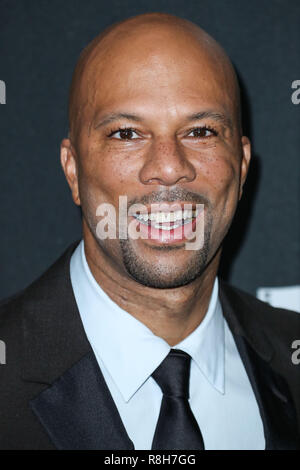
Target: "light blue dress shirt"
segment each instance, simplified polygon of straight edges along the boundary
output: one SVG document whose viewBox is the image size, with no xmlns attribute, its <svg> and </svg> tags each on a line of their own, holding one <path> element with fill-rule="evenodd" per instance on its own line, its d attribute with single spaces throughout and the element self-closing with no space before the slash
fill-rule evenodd
<svg viewBox="0 0 300 470">
<path fill-rule="evenodd" d="M 72 255 L 70 266 L 71 282 L 85 332 L 92 348 L 128 435 L 132 441 L 136 450 L 150 450 L 161 406 L 162 392 L 151 375 L 168 354 L 171 348 L 165 340 L 155 335 L 148 327 L 118 306 L 101 288 L 92 275 L 86 260 L 83 240 Z M 189 336 L 173 347 L 183 350 L 191 356 L 190 389 L 190 405 L 203 435 L 206 450 L 230 450 L 265 449 L 265 443 L 262 421 L 254 394 L 233 338 L 226 321 L 223 316 L 218 294 L 218 278 L 216 278 L 207 312 L 202 322 Z"/>
</svg>

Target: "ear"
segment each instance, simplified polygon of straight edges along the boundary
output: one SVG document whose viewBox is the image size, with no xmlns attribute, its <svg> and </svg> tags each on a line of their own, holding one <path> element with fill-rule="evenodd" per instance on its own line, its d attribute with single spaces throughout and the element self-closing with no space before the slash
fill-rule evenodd
<svg viewBox="0 0 300 470">
<path fill-rule="evenodd" d="M 69 138 L 62 139 L 60 150 L 60 158 L 62 167 L 67 181 L 70 187 L 72 193 L 72 197 L 75 204 L 79 206 L 81 204 L 79 194 L 78 176 L 76 158 L 75 150 L 74 149 Z"/>
<path fill-rule="evenodd" d="M 242 196 L 244 183 L 245 183 L 249 167 L 251 156 L 251 144 L 249 138 L 245 136 L 242 136 L 241 140 L 242 146 L 242 155 L 241 170 L 241 174 L 239 192 L 239 200 L 240 200 Z"/>
</svg>

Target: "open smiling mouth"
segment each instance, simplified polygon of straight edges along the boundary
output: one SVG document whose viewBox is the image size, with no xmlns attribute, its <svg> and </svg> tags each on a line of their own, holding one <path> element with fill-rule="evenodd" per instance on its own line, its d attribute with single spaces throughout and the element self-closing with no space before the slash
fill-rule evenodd
<svg viewBox="0 0 300 470">
<path fill-rule="evenodd" d="M 181 210 L 173 212 L 161 212 L 141 214 L 134 214 L 134 216 L 139 223 L 145 225 L 158 229 L 170 231 L 182 226 L 188 224 L 192 223 L 197 216 L 200 210 L 195 210 Z"/>
<path fill-rule="evenodd" d="M 191 209 L 173 210 L 162 209 L 146 212 L 134 213 L 132 217 L 135 229 L 140 234 L 140 238 L 145 239 L 155 244 L 174 244 L 193 239 L 196 235 L 196 227 L 201 215 L 203 214 L 204 206 L 199 204 L 194 208 L 190 203 Z"/>
</svg>

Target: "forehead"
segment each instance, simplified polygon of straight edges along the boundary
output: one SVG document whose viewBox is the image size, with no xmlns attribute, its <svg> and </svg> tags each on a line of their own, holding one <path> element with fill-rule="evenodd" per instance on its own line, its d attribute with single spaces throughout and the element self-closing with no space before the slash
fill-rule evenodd
<svg viewBox="0 0 300 470">
<path fill-rule="evenodd" d="M 134 111 L 138 108 L 143 108 L 143 112 L 154 113 L 170 110 L 188 112 L 192 106 L 198 107 L 224 109 L 230 113 L 234 106 L 234 89 L 231 71 L 219 52 L 215 48 L 208 45 L 204 46 L 192 36 L 163 30 L 147 32 L 143 34 L 130 34 L 116 38 L 112 41 L 105 41 L 94 53 L 87 64 L 81 85 L 81 94 L 89 117 L 100 111 L 109 111 L 126 106 L 127 111 Z"/>
</svg>

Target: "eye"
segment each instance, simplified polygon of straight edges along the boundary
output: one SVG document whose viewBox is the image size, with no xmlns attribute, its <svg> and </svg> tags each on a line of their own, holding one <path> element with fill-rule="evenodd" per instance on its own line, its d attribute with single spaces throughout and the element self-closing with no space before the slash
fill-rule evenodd
<svg viewBox="0 0 300 470">
<path fill-rule="evenodd" d="M 108 137 L 113 137 L 119 140 L 134 140 L 139 137 L 133 137 L 133 134 L 137 135 L 135 131 L 131 128 L 119 128 L 119 129 L 111 131 Z"/>
<path fill-rule="evenodd" d="M 194 133 L 195 134 L 191 137 L 200 138 L 204 138 L 208 137 L 215 136 L 218 134 L 216 130 L 207 126 L 202 126 L 204 127 L 200 127 L 192 129 L 188 135 L 192 134 L 190 133 Z"/>
</svg>

